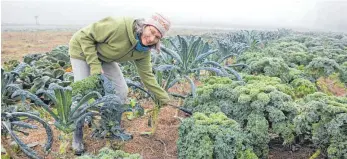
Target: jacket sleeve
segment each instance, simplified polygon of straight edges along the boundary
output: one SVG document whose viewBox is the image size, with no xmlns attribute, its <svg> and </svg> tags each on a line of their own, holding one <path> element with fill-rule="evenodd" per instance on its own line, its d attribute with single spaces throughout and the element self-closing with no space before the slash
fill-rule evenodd
<svg viewBox="0 0 347 159">
<path fill-rule="evenodd" d="M 82 29 L 79 33 L 80 35 L 77 36 L 83 52 L 86 59 L 87 64 L 90 66 L 90 74 L 92 75 L 101 73 L 101 63 L 99 60 L 97 55 L 96 44 L 99 43 L 105 42 L 112 34 L 116 33 L 117 28 L 114 27 L 115 20 L 111 17 L 107 17 L 97 22 L 93 23 Z"/>
<path fill-rule="evenodd" d="M 150 90 L 154 94 L 157 99 L 164 104 L 168 103 L 170 99 L 169 96 L 165 90 L 158 84 L 152 71 L 151 60 L 151 55 L 149 54 L 150 55 L 145 57 L 145 58 L 137 60 L 135 60 L 135 64 L 137 68 L 138 74 L 139 72 L 140 77 L 146 88 Z"/>
</svg>

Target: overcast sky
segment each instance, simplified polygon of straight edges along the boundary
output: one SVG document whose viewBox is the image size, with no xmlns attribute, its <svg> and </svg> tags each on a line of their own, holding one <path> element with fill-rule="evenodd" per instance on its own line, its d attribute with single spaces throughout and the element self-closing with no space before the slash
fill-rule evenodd
<svg viewBox="0 0 347 159">
<path fill-rule="evenodd" d="M 35 24 L 35 20 L 34 16 L 39 16 L 38 20 L 40 24 L 76 25 L 85 25 L 100 19 L 106 16 L 121 16 L 146 17 L 155 12 L 159 12 L 170 18 L 173 24 L 181 25 L 190 22 L 196 24 L 210 24 L 221 25 L 226 24 L 249 25 L 263 25 L 276 26 L 299 27 L 313 27 L 316 21 L 320 17 L 316 15 L 319 11 L 319 5 L 322 6 L 322 2 L 331 2 L 347 4 L 347 0 L 200 0 L 201 2 L 190 0 L 103 0 L 33 0 L 1 0 L 1 20 L 2 24 L 6 23 L 27 24 Z M 347 21 L 346 14 L 341 14 L 340 20 L 344 16 L 345 21 Z M 340 10 L 347 10 L 347 5 L 340 5 L 344 7 Z M 336 8 L 329 12 L 337 12 Z"/>
</svg>

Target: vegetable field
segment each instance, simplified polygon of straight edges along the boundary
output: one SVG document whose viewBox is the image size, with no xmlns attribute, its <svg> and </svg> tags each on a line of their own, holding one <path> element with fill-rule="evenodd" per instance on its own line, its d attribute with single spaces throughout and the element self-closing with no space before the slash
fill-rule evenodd
<svg viewBox="0 0 347 159">
<path fill-rule="evenodd" d="M 172 100 L 169 105 L 162 105 L 151 92 L 144 87 L 137 73 L 135 65 L 131 62 L 120 63 L 129 88 L 128 100 L 123 104 L 113 88 L 113 82 L 103 75 L 96 75 L 74 83 L 73 72 L 79 70 L 72 70 L 67 45 L 70 34 L 58 43 L 50 43 L 51 48 L 43 52 L 20 53 L 21 56 L 9 56 L 9 53 L 19 54 L 20 50 L 9 52 L 10 46 L 6 40 L 19 35 L 7 31 L 2 37 L 1 96 L 1 134 L 2 158 L 77 158 L 81 159 L 112 158 L 168 158 L 191 159 L 207 158 L 220 159 L 236 159 L 325 158 L 338 159 L 347 158 L 347 34 L 326 32 L 301 32 L 285 29 L 271 31 L 247 30 L 198 34 L 175 34 L 162 39 L 161 53 L 152 52 L 152 68 L 158 82 L 170 95 Z M 32 44 L 27 40 L 27 45 L 34 46 L 39 44 Z"/>
</svg>

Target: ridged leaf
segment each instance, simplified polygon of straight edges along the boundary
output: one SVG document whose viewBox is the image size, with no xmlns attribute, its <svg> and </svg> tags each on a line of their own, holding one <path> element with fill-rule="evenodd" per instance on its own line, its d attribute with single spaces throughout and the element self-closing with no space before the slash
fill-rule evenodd
<svg viewBox="0 0 347 159">
<path fill-rule="evenodd" d="M 229 71 L 236 77 L 238 81 L 242 81 L 242 78 L 240 74 L 239 76 L 239 73 L 233 69 L 231 68 L 225 67 L 225 69 Z"/>
<path fill-rule="evenodd" d="M 196 71 L 205 70 L 214 72 L 219 76 L 227 76 L 222 72 L 224 71 L 219 70 L 221 69 L 210 67 L 199 67 L 201 68 L 191 69 L 191 71 Z"/>
<path fill-rule="evenodd" d="M 207 52 L 199 55 L 196 57 L 192 64 L 194 64 L 201 61 L 210 55 L 217 52 L 217 50 L 211 50 Z"/>
<path fill-rule="evenodd" d="M 187 76 L 183 76 L 190 82 L 191 88 L 191 92 L 193 97 L 197 96 L 196 95 L 196 87 L 192 79 L 191 79 Z"/>
<path fill-rule="evenodd" d="M 179 63 L 183 63 L 181 58 L 179 54 L 175 52 L 170 49 L 163 47 L 161 47 L 161 50 L 165 53 L 169 54 L 171 56 Z"/>
<path fill-rule="evenodd" d="M 98 92 L 95 91 L 91 92 L 86 95 L 79 101 L 77 105 L 71 112 L 70 117 L 74 115 L 73 114 L 77 111 L 76 110 L 82 106 L 84 104 L 90 100 L 90 99 L 95 98 L 97 99 L 102 98 L 101 94 Z"/>
<path fill-rule="evenodd" d="M 174 65 L 164 64 L 163 65 L 159 65 L 159 66 L 152 68 L 156 71 L 162 71 L 160 72 L 165 71 L 169 71 L 174 69 L 178 69 L 180 68 Z"/>
</svg>

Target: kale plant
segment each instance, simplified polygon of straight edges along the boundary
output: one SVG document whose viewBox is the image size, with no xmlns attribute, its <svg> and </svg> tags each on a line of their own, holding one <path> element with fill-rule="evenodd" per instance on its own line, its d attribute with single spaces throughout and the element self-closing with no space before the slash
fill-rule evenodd
<svg viewBox="0 0 347 159">
<path fill-rule="evenodd" d="M 347 155 L 346 147 L 347 135 L 347 97 L 341 97 L 329 96 L 325 94 L 320 92 L 316 92 L 307 96 L 303 99 L 297 102 L 302 106 L 298 115 L 294 118 L 294 122 L 295 130 L 301 139 L 302 142 L 309 141 L 313 143 L 315 147 L 326 151 L 329 158 L 345 158 Z"/>
<path fill-rule="evenodd" d="M 197 95 L 193 98 L 188 98 L 185 100 L 184 107 L 193 111 L 194 112 L 201 112 L 207 114 L 221 112 L 225 113 L 228 117 L 233 119 L 240 123 L 241 127 L 247 130 L 251 137 L 255 153 L 259 156 L 267 156 L 268 150 L 268 143 L 270 140 L 269 133 L 273 133 L 279 135 L 284 140 L 284 144 L 291 144 L 294 140 L 294 132 L 292 120 L 297 115 L 297 107 L 292 98 L 294 95 L 292 88 L 284 84 L 281 84 L 281 80 L 279 78 L 263 76 L 251 76 L 249 75 L 244 77 L 246 84 L 243 84 L 238 82 L 234 82 L 229 79 L 217 78 L 207 79 L 206 84 L 197 89 Z"/>
<path fill-rule="evenodd" d="M 178 152 L 178 157 L 183 159 L 198 159 L 207 158 L 222 159 L 227 158 L 232 159 L 241 158 L 246 159 L 257 158 L 250 145 L 250 141 L 248 140 L 247 135 L 243 133 L 238 123 L 235 121 L 226 117 L 224 113 L 218 112 L 220 113 L 213 113 L 209 115 L 206 115 L 202 113 L 194 113 L 192 117 L 183 120 L 179 128 L 179 138 L 177 142 Z"/>
</svg>

